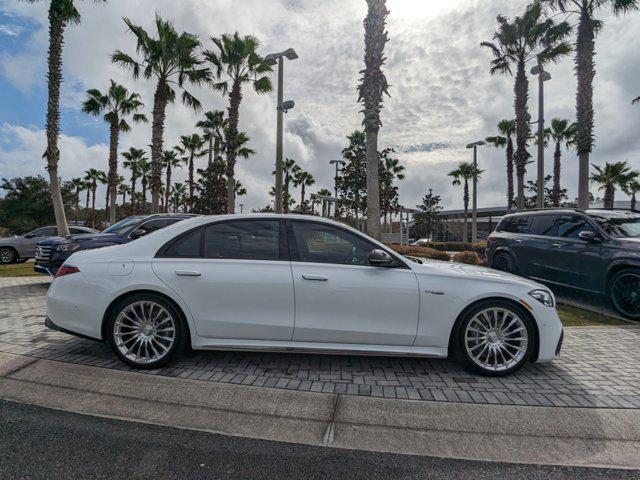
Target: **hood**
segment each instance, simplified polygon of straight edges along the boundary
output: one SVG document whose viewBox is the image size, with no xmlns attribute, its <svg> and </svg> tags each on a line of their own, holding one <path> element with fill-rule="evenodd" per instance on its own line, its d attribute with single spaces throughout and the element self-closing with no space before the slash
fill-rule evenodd
<svg viewBox="0 0 640 480">
<path fill-rule="evenodd" d="M 82 244 L 94 242 L 98 243 L 115 239 L 115 238 L 119 238 L 117 235 L 108 233 L 86 233 L 82 234 L 77 234 L 64 237 L 52 237 L 38 242 L 38 245 L 45 246 L 55 246 L 64 243 L 80 243 Z"/>
<path fill-rule="evenodd" d="M 530 289 L 542 288 L 548 291 L 548 288 L 540 284 L 528 279 L 519 276 L 485 267 L 468 265 L 459 263 L 425 259 L 420 259 L 425 263 L 421 264 L 410 262 L 411 267 L 416 274 L 423 273 L 433 275 L 440 275 L 455 278 L 475 279 L 484 282 L 498 283 L 514 285 L 519 285 Z"/>
<path fill-rule="evenodd" d="M 640 250 L 640 238 L 632 237 L 628 237 L 630 238 L 615 238 L 614 240 L 616 244 L 617 245 L 626 248 L 635 249 L 633 250 L 638 249 Z"/>
</svg>

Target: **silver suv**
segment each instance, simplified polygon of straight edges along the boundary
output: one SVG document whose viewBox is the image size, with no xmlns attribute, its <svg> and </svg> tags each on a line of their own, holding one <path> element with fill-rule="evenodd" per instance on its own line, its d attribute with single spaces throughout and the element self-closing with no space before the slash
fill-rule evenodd
<svg viewBox="0 0 640 480">
<path fill-rule="evenodd" d="M 16 236 L 0 238 L 0 264 L 21 263 L 35 256 L 35 250 L 37 242 L 44 239 L 57 236 L 57 230 L 56 226 L 48 226 L 39 228 L 21 236 Z M 75 226 L 70 226 L 69 229 L 71 235 L 87 233 L 97 233 L 97 230 L 85 227 Z"/>
</svg>

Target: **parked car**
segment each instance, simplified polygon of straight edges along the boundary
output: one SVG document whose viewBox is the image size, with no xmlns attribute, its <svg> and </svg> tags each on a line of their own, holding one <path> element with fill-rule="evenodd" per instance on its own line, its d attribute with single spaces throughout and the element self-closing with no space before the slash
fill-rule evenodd
<svg viewBox="0 0 640 480">
<path fill-rule="evenodd" d="M 35 256 L 36 245 L 39 241 L 53 237 L 57 237 L 57 226 L 46 226 L 34 230 L 24 235 L 0 238 L 0 264 L 21 263 Z M 77 234 L 94 233 L 99 232 L 94 229 L 78 226 L 70 226 L 69 228 L 71 235 Z"/>
<path fill-rule="evenodd" d="M 71 254 L 77 251 L 104 247 L 127 243 L 149 233 L 190 217 L 195 216 L 188 214 L 155 214 L 153 215 L 137 215 L 128 217 L 100 232 L 86 234 L 63 238 L 59 237 L 42 240 L 37 243 L 34 269 L 36 273 L 55 275 L 58 269 Z"/>
<path fill-rule="evenodd" d="M 156 368 L 173 361 L 188 344 L 194 349 L 275 350 L 444 357 L 453 354 L 471 371 L 496 377 L 514 372 L 529 360 L 547 361 L 558 357 L 562 340 L 562 326 L 556 311 L 554 295 L 545 287 L 530 280 L 485 268 L 446 262 L 409 260 L 356 230 L 336 222 L 311 216 L 263 214 L 196 217 L 152 233 L 142 239 L 117 248 L 74 253 L 60 268 L 47 293 L 47 327 L 110 343 L 120 360 L 136 368 Z"/>
<path fill-rule="evenodd" d="M 599 210 L 547 209 L 510 214 L 504 217 L 489 238 L 486 252 L 488 264 L 498 270 L 519 274 L 545 283 L 578 289 L 607 296 L 618 312 L 631 319 L 640 319 L 640 213 L 624 210 Z"/>
</svg>

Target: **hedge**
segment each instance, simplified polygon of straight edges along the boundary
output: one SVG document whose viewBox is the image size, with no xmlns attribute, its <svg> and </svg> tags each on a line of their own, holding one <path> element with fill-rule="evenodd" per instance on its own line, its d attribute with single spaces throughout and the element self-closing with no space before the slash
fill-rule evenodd
<svg viewBox="0 0 640 480">
<path fill-rule="evenodd" d="M 424 244 L 423 248 L 429 248 L 442 251 L 451 251 L 456 252 L 471 251 L 475 251 L 479 256 L 484 256 L 484 252 L 487 246 L 486 242 L 477 242 L 473 243 L 467 242 L 430 242 Z"/>
<path fill-rule="evenodd" d="M 445 252 L 430 248 L 396 244 L 388 244 L 389 247 L 401 255 L 438 260 L 449 261 L 450 259 L 449 255 Z"/>
<path fill-rule="evenodd" d="M 481 265 L 485 262 L 480 258 L 476 252 L 472 251 L 464 251 L 458 253 L 453 256 L 453 261 L 458 263 L 462 263 L 472 265 Z"/>
</svg>

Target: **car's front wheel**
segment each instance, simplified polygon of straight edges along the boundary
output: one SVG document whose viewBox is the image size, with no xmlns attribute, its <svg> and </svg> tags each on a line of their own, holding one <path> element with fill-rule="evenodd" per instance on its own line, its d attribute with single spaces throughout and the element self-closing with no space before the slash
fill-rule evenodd
<svg viewBox="0 0 640 480">
<path fill-rule="evenodd" d="M 176 359 L 184 349 L 187 333 L 182 316 L 174 305 L 161 296 L 153 294 L 138 294 L 126 298 L 121 301 L 113 308 L 109 319 L 108 330 L 110 344 L 118 357 L 132 367 L 144 369 L 154 369 L 165 365 Z"/>
<path fill-rule="evenodd" d="M 457 358 L 469 372 L 489 376 L 503 376 L 511 374 L 523 366 L 530 357 L 534 343 L 533 328 L 530 319 L 523 309 L 505 301 L 497 300 L 488 300 L 475 306 L 465 314 L 457 328 L 455 349 Z"/>
<path fill-rule="evenodd" d="M 7 247 L 0 247 L 0 264 L 10 264 L 15 262 L 17 258 L 17 253 L 13 248 Z"/>
<path fill-rule="evenodd" d="M 611 279 L 609 289 L 609 297 L 614 307 L 619 313 L 628 318 L 636 320 L 640 319 L 640 269 L 634 268 L 629 268 L 617 272 Z"/>
</svg>

